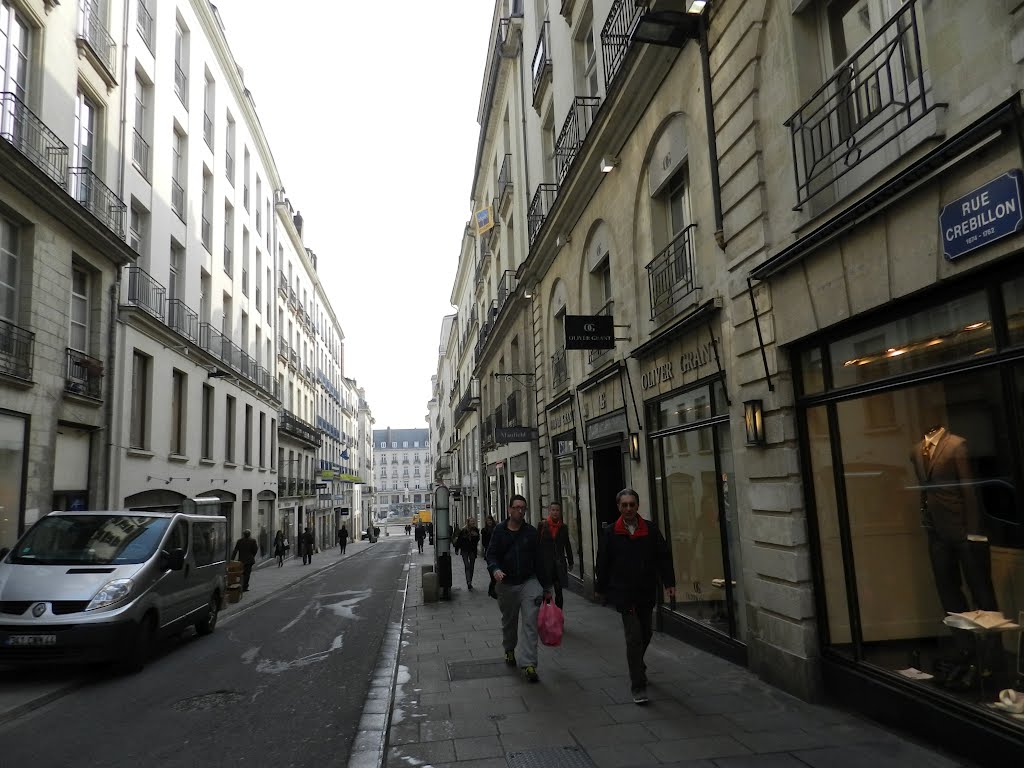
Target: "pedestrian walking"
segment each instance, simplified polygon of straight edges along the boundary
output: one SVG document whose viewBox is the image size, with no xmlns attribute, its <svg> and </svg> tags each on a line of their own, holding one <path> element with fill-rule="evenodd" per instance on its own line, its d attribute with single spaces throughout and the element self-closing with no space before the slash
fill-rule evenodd
<svg viewBox="0 0 1024 768">
<path fill-rule="evenodd" d="M 283 531 L 279 529 L 275 534 L 273 554 L 277 559 L 279 568 L 283 566 L 283 562 L 287 552 L 288 546 L 288 541 L 285 537 Z"/>
<path fill-rule="evenodd" d="M 315 537 L 309 526 L 306 526 L 303 533 L 299 536 L 300 549 L 303 559 L 303 565 L 311 563 L 315 542 Z"/>
<path fill-rule="evenodd" d="M 259 546 L 256 540 L 252 538 L 251 530 L 245 529 L 242 533 L 242 537 L 236 541 L 231 557 L 232 560 L 238 559 L 243 565 L 243 582 L 242 584 L 243 592 L 249 591 L 251 573 L 259 551 Z"/>
<path fill-rule="evenodd" d="M 528 503 L 522 495 L 516 494 L 509 499 L 508 518 L 494 528 L 486 554 L 488 569 L 497 583 L 496 590 L 501 617 L 503 647 L 507 666 L 517 665 L 518 627 L 521 617 L 523 628 L 524 640 L 518 662 L 525 677 L 529 682 L 538 682 L 537 663 L 537 646 L 538 640 L 537 619 L 540 603 L 550 595 L 550 585 L 539 567 L 539 551 L 537 530 L 524 520 Z"/>
<path fill-rule="evenodd" d="M 620 491 L 615 498 L 620 517 L 604 530 L 596 571 L 595 597 L 605 597 L 621 613 L 633 702 L 641 706 L 649 701 L 645 691 L 648 683 L 644 656 L 652 636 L 652 617 L 660 581 L 666 599 L 675 598 L 675 577 L 670 553 L 665 539 L 652 523 L 639 516 L 639 494 L 630 487 Z"/>
<path fill-rule="evenodd" d="M 419 553 L 423 553 L 424 547 L 424 541 L 427 535 L 425 526 L 421 523 L 415 528 L 415 539 Z"/>
<path fill-rule="evenodd" d="M 540 559 L 548 580 L 552 584 L 555 603 L 559 608 L 563 608 L 563 588 L 568 585 L 568 571 L 573 567 L 574 563 L 567 526 L 563 520 L 560 501 L 551 501 L 548 507 L 548 517 L 540 522 L 539 530 Z"/>
<path fill-rule="evenodd" d="M 345 524 L 343 524 L 337 535 L 340 550 L 340 554 L 344 554 L 346 550 L 349 537 L 349 533 Z"/>
<path fill-rule="evenodd" d="M 480 537 L 480 533 L 474 517 L 469 517 L 466 522 L 466 526 L 461 529 L 455 541 L 456 552 L 461 554 L 465 570 L 467 587 L 470 592 L 474 589 L 472 584 Z"/>
<path fill-rule="evenodd" d="M 488 514 L 485 520 L 485 524 L 481 532 L 481 539 L 482 549 L 485 555 L 485 557 L 496 525 L 493 515 Z M 493 576 L 489 571 L 489 577 L 488 596 L 497 600 L 496 583 Z"/>
</svg>

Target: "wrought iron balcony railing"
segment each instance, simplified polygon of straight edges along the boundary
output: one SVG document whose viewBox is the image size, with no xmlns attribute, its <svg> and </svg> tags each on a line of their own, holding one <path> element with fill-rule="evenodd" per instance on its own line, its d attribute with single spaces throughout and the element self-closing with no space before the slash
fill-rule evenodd
<svg viewBox="0 0 1024 768">
<path fill-rule="evenodd" d="M 66 347 L 65 391 L 70 393 L 84 395 L 96 399 L 101 399 L 101 382 L 103 375 L 103 363 L 98 359 L 76 350 Z"/>
<path fill-rule="evenodd" d="M 183 106 L 188 109 L 188 78 L 185 72 L 182 68 L 179 62 L 175 62 L 175 92 Z"/>
<path fill-rule="evenodd" d="M 150 180 L 150 146 L 138 129 L 135 129 L 133 143 L 133 162 L 145 179 Z"/>
<path fill-rule="evenodd" d="M 527 220 L 530 244 L 532 245 L 541 229 L 547 216 L 553 205 L 558 193 L 558 185 L 551 183 L 542 183 L 538 185 L 528 210 Z"/>
<path fill-rule="evenodd" d="M 551 55 L 549 37 L 549 22 L 544 20 L 531 63 L 532 83 L 534 104 L 547 78 L 551 77 Z"/>
<path fill-rule="evenodd" d="M 597 350 L 590 350 L 588 354 L 588 362 L 592 364 L 604 357 L 610 354 L 613 350 L 609 349 L 599 349 Z M 598 311 L 594 313 L 597 316 L 607 316 L 612 315 L 614 308 L 614 300 L 609 299 Z"/>
<path fill-rule="evenodd" d="M 278 356 L 286 360 L 287 360 L 290 354 L 290 346 L 286 340 L 281 336 L 278 337 L 277 350 Z"/>
<path fill-rule="evenodd" d="M 181 221 L 185 222 L 186 213 L 185 212 L 185 195 L 184 190 L 177 180 L 171 179 L 171 205 L 172 209 Z"/>
<path fill-rule="evenodd" d="M 279 271 L 278 274 L 278 292 L 283 298 L 287 298 L 289 289 L 288 281 L 283 272 Z"/>
<path fill-rule="evenodd" d="M 201 323 L 199 327 L 199 345 L 206 351 L 218 359 L 220 359 L 223 352 L 223 345 L 225 338 L 221 332 L 208 323 Z"/>
<path fill-rule="evenodd" d="M 68 169 L 69 177 L 69 191 L 75 199 L 119 237 L 123 239 L 125 235 L 125 227 L 126 205 L 112 192 L 89 167 L 73 167 Z"/>
<path fill-rule="evenodd" d="M 568 380 L 567 362 L 565 346 L 562 346 L 557 348 L 551 359 L 552 361 L 552 389 L 558 389 L 566 384 Z"/>
<path fill-rule="evenodd" d="M 12 92 L 2 92 L 0 96 L 0 136 L 12 145 L 48 176 L 64 188 L 67 184 L 68 147 Z"/>
<path fill-rule="evenodd" d="M 502 275 L 499 281 L 497 293 L 497 305 L 500 312 L 508 299 L 517 288 L 516 270 L 505 270 Z"/>
<path fill-rule="evenodd" d="M 115 42 L 107 30 L 106 21 L 96 4 L 87 0 L 83 0 L 80 5 L 78 37 L 85 42 L 112 77 L 115 71 L 116 57 L 116 46 Z"/>
<path fill-rule="evenodd" d="M 146 6 L 146 0 L 138 0 L 137 7 L 137 28 L 140 35 L 152 54 L 153 51 L 153 19 L 152 15 Z"/>
<path fill-rule="evenodd" d="M 554 155 L 556 173 L 559 184 L 563 182 L 571 167 L 580 149 L 593 122 L 601 103 L 600 97 L 594 96 L 577 96 L 574 100 L 555 144 Z"/>
<path fill-rule="evenodd" d="M 835 71 L 830 78 L 783 124 L 790 129 L 798 208 L 893 141 L 930 112 L 936 105 L 928 102 L 917 17 L 918 0 L 908 0 L 897 12 Z"/>
<path fill-rule="evenodd" d="M 699 287 L 696 283 L 693 240 L 696 224 L 691 224 L 683 229 L 647 266 L 651 307 L 651 319 L 656 321 L 664 317 L 669 310 Z"/>
<path fill-rule="evenodd" d="M 0 319 L 0 374 L 17 378 L 27 381 L 31 381 L 33 365 L 34 333 L 7 321 Z"/>
<path fill-rule="evenodd" d="M 647 9 L 650 0 L 615 0 L 609 12 L 600 36 L 605 74 L 606 91 L 611 86 L 633 44 L 633 34 L 637 23 Z"/>
<path fill-rule="evenodd" d="M 198 342 L 198 332 L 199 326 L 198 315 L 180 299 L 172 299 L 167 302 L 167 325 L 181 336 L 193 342 Z"/>
<path fill-rule="evenodd" d="M 145 311 L 152 316 L 162 321 L 164 316 L 163 312 L 166 290 L 161 284 L 139 266 L 133 265 L 128 268 L 128 303 Z"/>
<path fill-rule="evenodd" d="M 280 429 L 294 437 L 319 448 L 322 443 L 322 437 L 319 431 L 312 425 L 298 417 L 288 410 L 281 410 Z"/>
</svg>

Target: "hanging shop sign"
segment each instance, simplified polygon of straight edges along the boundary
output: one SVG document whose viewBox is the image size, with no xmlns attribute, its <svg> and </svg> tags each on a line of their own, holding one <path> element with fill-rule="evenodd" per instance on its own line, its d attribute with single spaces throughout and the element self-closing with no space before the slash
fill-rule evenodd
<svg viewBox="0 0 1024 768">
<path fill-rule="evenodd" d="M 940 213 L 939 221 L 943 244 L 943 252 L 946 259 L 952 261 L 1000 239 L 1020 231 L 1024 226 L 1024 207 L 1022 203 L 1022 189 L 1024 178 L 1020 169 L 1013 169 L 944 206 Z"/>
<path fill-rule="evenodd" d="M 566 350 L 609 350 L 615 348 L 614 327 L 614 317 L 603 315 L 582 316 L 570 315 L 564 315 L 564 322 Z"/>
<path fill-rule="evenodd" d="M 499 443 L 525 442 L 537 439 L 539 431 L 535 428 L 518 426 L 511 426 L 509 427 L 499 427 L 495 428 L 495 440 Z"/>
</svg>

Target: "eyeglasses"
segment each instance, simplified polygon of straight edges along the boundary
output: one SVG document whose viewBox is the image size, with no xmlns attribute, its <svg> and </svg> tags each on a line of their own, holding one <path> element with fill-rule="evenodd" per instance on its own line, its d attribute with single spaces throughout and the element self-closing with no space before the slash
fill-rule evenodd
<svg viewBox="0 0 1024 768">
<path fill-rule="evenodd" d="M 515 504 L 511 506 L 511 509 L 519 510 L 524 511 L 527 509 L 526 505 L 516 504 Z"/>
</svg>

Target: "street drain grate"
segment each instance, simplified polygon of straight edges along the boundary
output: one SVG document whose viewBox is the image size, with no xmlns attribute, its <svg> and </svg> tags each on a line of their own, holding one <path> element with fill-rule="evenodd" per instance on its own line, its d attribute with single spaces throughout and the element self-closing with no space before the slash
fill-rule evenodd
<svg viewBox="0 0 1024 768">
<path fill-rule="evenodd" d="M 553 747 L 511 752 L 506 755 L 506 762 L 510 768 L 596 768 L 595 764 L 583 750 L 577 747 Z"/>
<path fill-rule="evenodd" d="M 516 669 L 505 664 L 504 660 L 489 661 L 468 660 L 464 661 L 451 661 L 446 663 L 449 680 L 453 681 L 501 677 L 518 673 Z"/>
<path fill-rule="evenodd" d="M 184 699 L 174 704 L 173 709 L 180 711 L 204 711 L 225 708 L 241 702 L 245 700 L 245 696 L 237 692 L 225 690 L 221 690 Z"/>
</svg>

